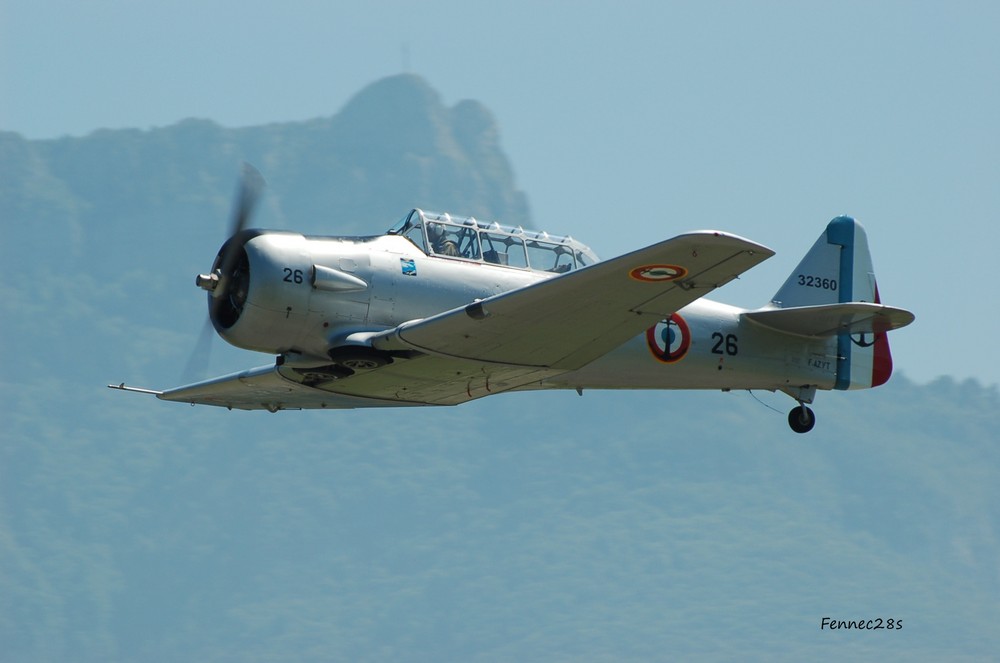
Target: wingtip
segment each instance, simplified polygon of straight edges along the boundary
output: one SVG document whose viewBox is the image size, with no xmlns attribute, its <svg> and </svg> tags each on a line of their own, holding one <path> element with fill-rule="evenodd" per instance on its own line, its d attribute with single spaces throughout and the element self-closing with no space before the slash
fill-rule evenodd
<svg viewBox="0 0 1000 663">
<path fill-rule="evenodd" d="M 107 387 L 111 389 L 130 392 L 154 395 L 159 396 L 163 393 L 162 391 L 129 386 L 123 382 L 116 385 L 114 384 L 108 384 Z"/>
</svg>

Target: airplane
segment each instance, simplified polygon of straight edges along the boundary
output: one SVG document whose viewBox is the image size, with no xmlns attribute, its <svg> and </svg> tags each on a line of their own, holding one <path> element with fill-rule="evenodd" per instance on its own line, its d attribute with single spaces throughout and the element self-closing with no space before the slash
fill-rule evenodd
<svg viewBox="0 0 1000 663">
<path fill-rule="evenodd" d="M 217 334 L 236 347 L 276 355 L 273 363 L 163 391 L 117 384 L 111 388 L 154 395 L 161 400 L 248 410 L 346 409 L 368 407 L 454 405 L 500 393 L 531 390 L 645 389 L 766 390 L 783 392 L 796 401 L 787 421 L 795 433 L 809 432 L 817 421 L 811 407 L 817 391 L 865 389 L 885 384 L 893 371 L 887 332 L 911 324 L 913 313 L 881 304 L 864 228 L 850 216 L 836 216 L 766 306 L 749 310 L 709 300 L 705 296 L 775 254 L 769 248 L 739 236 L 716 230 L 688 232 L 603 262 L 575 238 L 414 208 L 384 234 L 360 237 L 307 236 L 292 232 L 249 229 L 247 225 L 264 183 L 258 171 L 245 164 L 228 239 L 220 249 L 210 272 L 196 276 L 196 285 L 207 293 L 209 319 Z"/>
</svg>

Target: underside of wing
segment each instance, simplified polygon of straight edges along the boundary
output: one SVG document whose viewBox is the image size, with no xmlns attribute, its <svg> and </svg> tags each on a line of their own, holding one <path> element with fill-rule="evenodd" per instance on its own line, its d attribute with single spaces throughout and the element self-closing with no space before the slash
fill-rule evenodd
<svg viewBox="0 0 1000 663">
<path fill-rule="evenodd" d="M 786 333 L 810 337 L 823 337 L 832 336 L 842 332 L 855 333 L 882 333 L 908 325 L 914 320 L 914 315 L 906 310 L 869 302 L 851 302 L 849 303 L 768 309 L 743 313 L 744 317 L 762 325 Z"/>
<path fill-rule="evenodd" d="M 374 347 L 386 350 L 416 350 L 430 354 L 503 365 L 554 369 L 562 371 L 580 368 L 680 309 L 773 255 L 770 249 L 740 237 L 716 231 L 705 231 L 682 235 L 617 258 L 423 320 L 407 323 L 373 338 Z"/>
<path fill-rule="evenodd" d="M 153 392 L 160 400 L 218 406 L 231 409 L 276 411 L 294 409 L 343 409 L 397 406 L 418 403 L 409 403 L 343 394 L 317 388 L 308 384 L 283 377 L 274 364 L 227 375 L 161 392 Z"/>
<path fill-rule="evenodd" d="M 386 365 L 370 370 L 360 370 L 347 377 L 325 376 L 320 372 L 301 373 L 281 367 L 278 372 L 286 379 L 320 392 L 330 392 L 344 397 L 370 401 L 377 405 L 387 402 L 399 404 L 453 405 L 541 381 L 564 371 L 537 367 L 494 364 L 468 359 L 425 354 L 402 358 L 396 358 Z"/>
</svg>

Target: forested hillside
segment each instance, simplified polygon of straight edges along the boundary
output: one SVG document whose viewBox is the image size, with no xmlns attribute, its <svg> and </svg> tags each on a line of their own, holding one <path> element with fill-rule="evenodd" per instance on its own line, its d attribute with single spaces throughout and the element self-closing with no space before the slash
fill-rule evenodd
<svg viewBox="0 0 1000 663">
<path fill-rule="evenodd" d="M 805 437 L 792 434 L 784 421 L 789 398 L 767 393 L 527 393 L 498 396 L 455 408 L 368 411 L 252 413 L 176 405 L 104 388 L 109 381 L 167 388 L 178 379 L 206 312 L 192 277 L 206 268 L 222 240 L 240 161 L 253 161 L 269 181 L 258 224 L 313 233 L 379 233 L 414 205 L 530 225 L 530 215 L 487 109 L 468 100 L 449 108 L 419 77 L 401 76 L 374 83 L 333 116 L 306 123 L 230 129 L 199 119 L 147 131 L 108 131 L 47 142 L 0 134 L 0 250 L 8 276 L 0 286 L 0 328 L 6 356 L 0 380 L 0 661 L 575 660 L 777 659 L 984 660 L 1000 651 L 1000 566 L 1000 395 L 995 387 L 947 379 L 916 385 L 901 374 L 876 391 L 819 394 L 817 428 Z M 215 373 L 266 363 L 269 358 L 219 347 L 211 363 Z M 902 630 L 820 630 L 822 618 L 902 621 Z"/>
</svg>

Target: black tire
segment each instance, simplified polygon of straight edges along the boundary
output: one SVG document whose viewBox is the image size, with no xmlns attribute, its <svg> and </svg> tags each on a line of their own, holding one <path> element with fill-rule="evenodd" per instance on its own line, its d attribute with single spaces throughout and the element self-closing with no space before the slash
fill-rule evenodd
<svg viewBox="0 0 1000 663">
<path fill-rule="evenodd" d="M 805 433 L 810 431 L 814 427 L 816 420 L 815 415 L 811 409 L 805 405 L 794 408 L 789 412 L 788 419 L 789 425 L 794 432 L 799 433 Z"/>
</svg>

